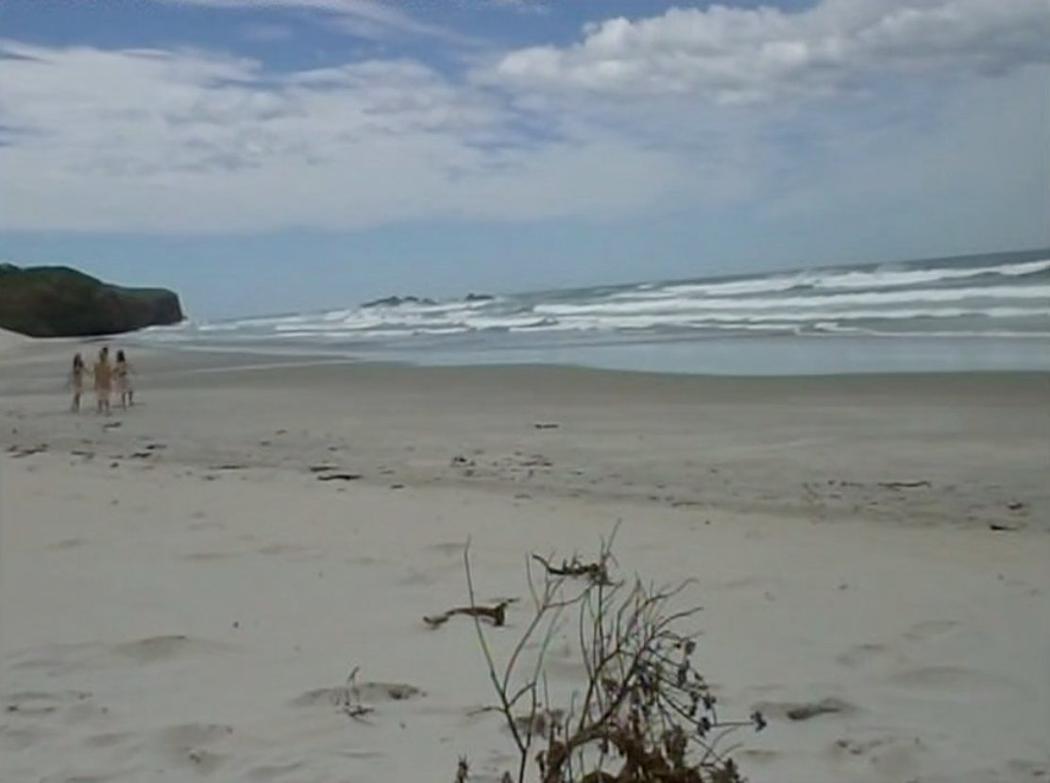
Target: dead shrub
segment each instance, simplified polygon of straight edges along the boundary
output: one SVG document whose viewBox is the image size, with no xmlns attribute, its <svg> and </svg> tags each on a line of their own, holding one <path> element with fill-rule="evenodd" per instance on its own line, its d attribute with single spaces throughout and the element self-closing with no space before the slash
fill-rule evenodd
<svg viewBox="0 0 1050 783">
<path fill-rule="evenodd" d="M 602 543 L 599 557 L 589 565 L 576 558 L 560 567 L 552 567 L 548 558 L 535 558 L 543 567 L 538 579 L 527 559 L 526 573 L 532 598 L 532 616 L 503 666 L 498 668 L 479 616 L 474 616 L 475 628 L 502 715 L 519 755 L 517 769 L 503 773 L 505 783 L 680 783 L 740 783 L 744 780 L 731 757 L 734 747 L 727 746 L 727 738 L 743 727 L 765 728 L 764 716 L 756 712 L 746 720 L 725 720 L 719 715 L 718 701 L 694 663 L 697 633 L 681 630 L 700 610 L 699 606 L 676 611 L 673 606 L 690 582 L 664 587 L 645 583 L 640 579 L 613 581 L 609 566 L 612 562 L 612 538 Z M 546 670 L 551 642 L 574 616 L 576 649 L 587 676 L 566 703 L 553 705 Z M 468 546 L 463 557 L 471 606 L 477 606 Z M 525 664 L 525 650 L 535 650 L 535 661 Z"/>
</svg>

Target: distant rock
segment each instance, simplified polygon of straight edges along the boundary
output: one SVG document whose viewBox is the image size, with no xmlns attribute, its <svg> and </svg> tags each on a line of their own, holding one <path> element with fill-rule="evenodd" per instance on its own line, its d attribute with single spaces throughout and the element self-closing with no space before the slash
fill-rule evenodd
<svg viewBox="0 0 1050 783">
<path fill-rule="evenodd" d="M 108 284 L 69 267 L 45 267 L 21 268 L 8 264 L 0 264 L 0 327 L 34 337 L 74 337 L 113 334 L 132 331 L 154 325 L 167 325 L 180 322 L 184 318 L 177 294 L 165 289 L 126 288 Z"/>
<path fill-rule="evenodd" d="M 488 294 L 468 293 L 464 298 L 464 302 L 478 302 L 493 301 L 495 297 Z"/>
<path fill-rule="evenodd" d="M 364 303 L 361 307 L 364 308 L 387 307 L 396 307 L 404 305 L 433 305 L 437 303 L 434 300 L 426 298 L 421 298 L 414 296 L 392 296 L 380 299 Z"/>
</svg>

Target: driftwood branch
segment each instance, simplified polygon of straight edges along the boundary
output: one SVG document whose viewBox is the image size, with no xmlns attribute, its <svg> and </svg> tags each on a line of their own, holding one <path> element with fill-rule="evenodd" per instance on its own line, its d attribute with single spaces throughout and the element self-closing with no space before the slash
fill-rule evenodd
<svg viewBox="0 0 1050 783">
<path fill-rule="evenodd" d="M 897 481 L 879 482 L 879 486 L 889 489 L 899 490 L 900 489 L 908 489 L 930 487 L 931 483 L 926 480 L 916 480 L 914 481 Z"/>
<path fill-rule="evenodd" d="M 461 615 L 487 620 L 495 627 L 501 627 L 505 625 L 506 615 L 506 608 L 518 599 L 506 599 L 490 606 L 474 606 L 456 607 L 439 614 L 424 616 L 422 620 L 434 629 L 441 626 L 454 616 Z"/>
<path fill-rule="evenodd" d="M 600 561 L 590 562 L 584 562 L 575 557 L 570 561 L 563 560 L 560 566 L 556 566 L 545 558 L 537 554 L 532 554 L 533 559 L 542 565 L 548 575 L 576 578 L 585 578 L 594 584 L 602 584 L 608 586 L 612 585 L 605 562 Z"/>
</svg>

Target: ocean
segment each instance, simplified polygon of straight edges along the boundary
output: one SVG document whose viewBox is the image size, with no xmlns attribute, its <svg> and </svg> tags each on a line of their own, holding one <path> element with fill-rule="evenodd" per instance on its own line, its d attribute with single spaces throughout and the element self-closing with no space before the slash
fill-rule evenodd
<svg viewBox="0 0 1050 783">
<path fill-rule="evenodd" d="M 731 375 L 772 375 L 1019 370 L 1050 370 L 1050 248 L 1040 250 L 895 263 L 813 268 L 755 274 L 490 295 L 474 294 L 451 300 L 397 298 L 333 310 L 214 321 L 193 321 L 139 333 L 141 342 L 194 349 L 287 354 L 434 365 L 512 364 L 555 364 L 629 370 Z"/>
</svg>

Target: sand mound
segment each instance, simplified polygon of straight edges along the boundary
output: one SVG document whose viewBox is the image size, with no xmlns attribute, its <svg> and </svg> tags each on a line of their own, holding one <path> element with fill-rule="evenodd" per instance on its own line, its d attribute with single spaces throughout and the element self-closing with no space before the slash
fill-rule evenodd
<svg viewBox="0 0 1050 783">
<path fill-rule="evenodd" d="M 0 329 L 0 355 L 12 351 L 29 343 L 31 338 L 12 332 L 6 330 Z"/>
<path fill-rule="evenodd" d="M 181 635 L 168 635 L 141 639 L 116 645 L 112 651 L 142 664 L 148 664 L 176 659 L 197 654 L 219 652 L 224 649 L 222 645 Z"/>
<path fill-rule="evenodd" d="M 426 695 L 422 690 L 412 685 L 404 683 L 365 682 L 355 686 L 343 686 L 335 688 L 322 688 L 309 691 L 290 701 L 293 707 L 314 707 L 320 705 L 341 705 L 347 703 L 365 703 L 372 704 L 381 702 L 414 700 Z"/>
</svg>

